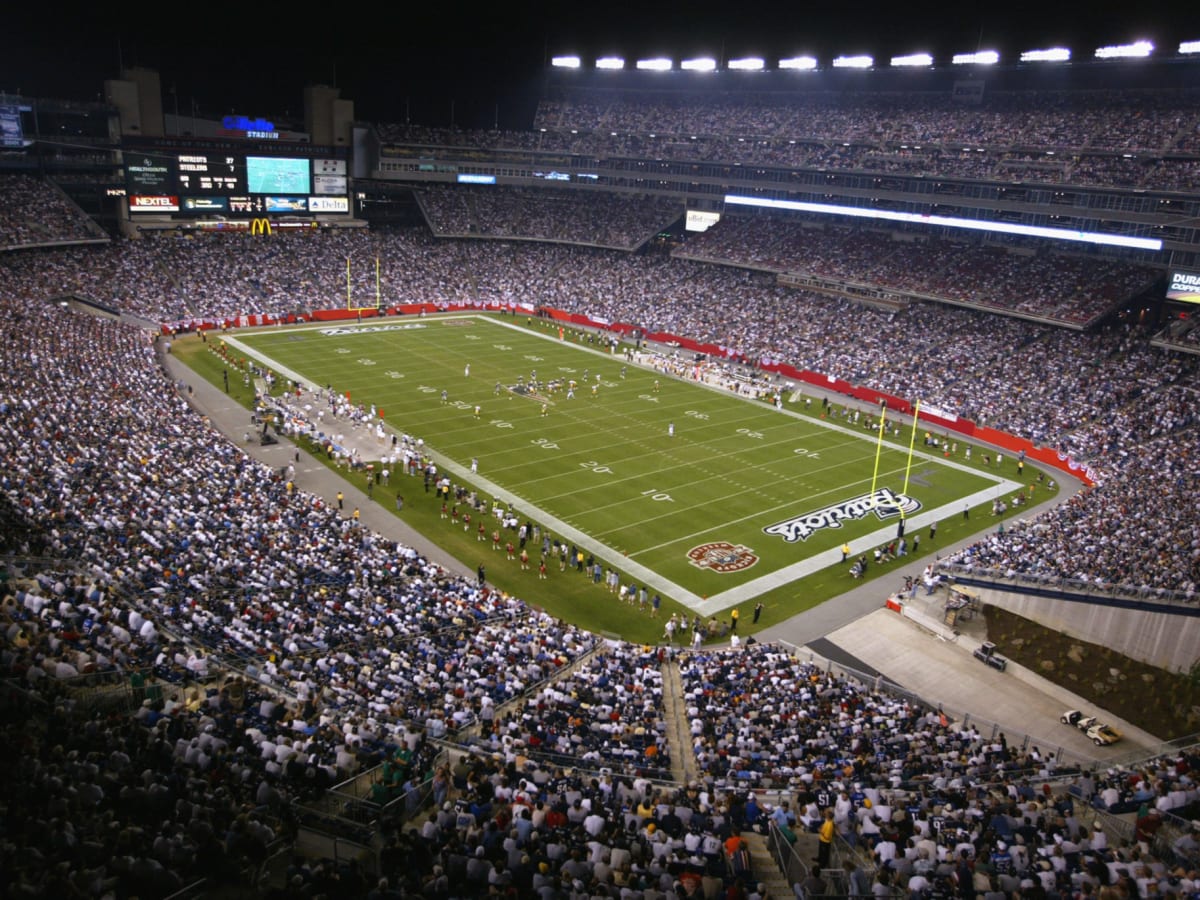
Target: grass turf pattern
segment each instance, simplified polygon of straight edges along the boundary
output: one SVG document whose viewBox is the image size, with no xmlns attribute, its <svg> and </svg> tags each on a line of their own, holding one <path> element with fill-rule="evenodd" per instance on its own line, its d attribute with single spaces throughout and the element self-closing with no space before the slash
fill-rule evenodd
<svg viewBox="0 0 1200 900">
<path fill-rule="evenodd" d="M 850 542 L 854 558 L 896 538 L 900 518 L 883 489 L 899 496 L 908 475 L 907 533 L 1014 490 L 1016 483 L 929 450 L 918 433 L 909 467 L 910 426 L 878 442 L 878 429 L 836 414 L 822 419 L 819 400 L 807 404 L 789 390 L 781 408 L 632 364 L 623 353 L 558 338 L 558 327 L 536 320 L 528 327 L 508 318 L 465 316 L 379 319 L 361 323 L 246 332 L 229 339 L 232 346 L 306 385 L 350 394 L 352 402 L 383 411 L 386 426 L 421 437 L 456 483 L 468 483 L 512 503 L 518 514 L 630 573 L 633 578 L 705 615 L 785 589 L 810 576 L 846 578 L 840 547 Z M 540 391 L 523 392 L 536 375 Z M 469 474 L 470 460 L 478 459 L 478 476 Z M 552 380 L 562 383 L 553 393 L 544 385 Z"/>
</svg>

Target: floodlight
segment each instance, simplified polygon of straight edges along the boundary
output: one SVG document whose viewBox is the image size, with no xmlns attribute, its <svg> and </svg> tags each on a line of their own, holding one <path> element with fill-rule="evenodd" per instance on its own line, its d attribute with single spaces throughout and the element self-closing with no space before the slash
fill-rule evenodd
<svg viewBox="0 0 1200 900">
<path fill-rule="evenodd" d="M 999 54 L 995 51 L 981 51 L 973 53 L 965 53 L 953 55 L 952 64 L 959 65 L 971 64 L 980 65 L 991 65 L 996 64 L 999 60 Z"/>
<path fill-rule="evenodd" d="M 1141 58 L 1150 56 L 1154 48 L 1151 42 L 1142 40 L 1131 44 L 1097 48 L 1094 55 L 1098 59 L 1121 58 Z"/>
<path fill-rule="evenodd" d="M 553 57 L 551 61 L 552 67 L 578 69 L 581 67 L 581 58 L 577 56 L 561 56 L 557 57 Z"/>
<path fill-rule="evenodd" d="M 733 59 L 728 62 L 728 68 L 731 70 L 746 71 L 762 71 L 765 67 L 765 63 L 762 58 L 748 57 L 750 58 Z"/>
<path fill-rule="evenodd" d="M 716 61 L 711 58 L 695 58 L 681 61 L 681 69 L 688 71 L 708 72 L 715 71 L 716 67 Z"/>
<path fill-rule="evenodd" d="M 931 67 L 933 64 L 933 59 L 930 54 L 925 53 L 921 54 L 915 54 L 893 57 L 890 62 L 891 66 L 896 67 Z"/>
<path fill-rule="evenodd" d="M 833 67 L 838 68 L 848 68 L 865 69 L 873 67 L 873 58 L 867 55 L 861 55 L 859 56 L 841 56 L 834 59 L 832 63 Z"/>
<path fill-rule="evenodd" d="M 1020 58 L 1020 62 L 1054 62 L 1069 61 L 1071 54 L 1071 50 L 1064 48 L 1051 48 L 1040 50 L 1032 50 L 1021 53 Z"/>
<path fill-rule="evenodd" d="M 646 71 L 670 71 L 672 67 L 672 61 L 667 58 L 650 58 L 636 61 L 636 69 Z"/>
<path fill-rule="evenodd" d="M 1187 54 L 1200 53 L 1200 41 L 1186 41 L 1179 44 L 1178 53 L 1182 55 Z"/>
<path fill-rule="evenodd" d="M 624 68 L 625 64 L 625 59 L 618 57 L 601 57 L 596 60 L 595 66 L 597 69 L 610 70 L 620 70 Z"/>
<path fill-rule="evenodd" d="M 808 56 L 803 56 L 784 59 L 779 60 L 778 66 L 780 70 L 796 70 L 805 71 L 816 70 L 818 62 L 815 58 Z"/>
<path fill-rule="evenodd" d="M 933 215 L 801 201 L 783 200 L 749 196 L 724 195 L 725 204 L 833 215 L 884 221 L 899 222 L 980 231 L 988 231 L 1050 239 L 1158 251 L 1162 249 L 1163 242 L 1159 239 L 1081 231 L 1072 229 L 1025 225 L 1006 222 L 968 219 L 960 217 Z"/>
</svg>

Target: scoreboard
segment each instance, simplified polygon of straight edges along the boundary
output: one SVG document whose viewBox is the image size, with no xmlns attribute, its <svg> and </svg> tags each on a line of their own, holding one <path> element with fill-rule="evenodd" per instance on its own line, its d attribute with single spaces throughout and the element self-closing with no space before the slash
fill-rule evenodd
<svg viewBox="0 0 1200 900">
<path fill-rule="evenodd" d="M 226 214 L 233 216 L 292 215 L 349 213 L 350 209 L 346 159 L 285 156 L 246 155 L 238 152 L 192 150 L 176 153 L 133 151 L 125 152 L 126 184 L 130 214 L 201 216 Z"/>
<path fill-rule="evenodd" d="M 195 194 L 240 194 L 246 191 L 245 163 L 241 157 L 225 154 L 183 154 L 176 157 L 177 177 L 180 193 L 188 195 Z"/>
</svg>

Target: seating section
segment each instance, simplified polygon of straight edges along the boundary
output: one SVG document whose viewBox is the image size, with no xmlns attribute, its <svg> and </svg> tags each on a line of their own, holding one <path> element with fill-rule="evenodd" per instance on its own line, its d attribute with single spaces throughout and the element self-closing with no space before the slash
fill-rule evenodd
<svg viewBox="0 0 1200 900">
<path fill-rule="evenodd" d="M 380 835 L 382 887 L 345 861 L 289 866 L 288 894 L 590 897 L 753 896 L 762 890 L 740 836 L 776 823 L 803 831 L 830 807 L 843 840 L 910 895 L 958 891 L 1087 895 L 1114 884 L 1144 896 L 1200 890 L 1187 821 L 1200 815 L 1194 755 L 1173 753 L 1134 767 L 1068 773 L 1042 752 L 947 723 L 933 710 L 838 677 L 768 646 L 679 654 L 602 640 L 462 577 L 358 524 L 250 458 L 197 415 L 159 368 L 152 339 L 137 329 L 47 302 L 70 293 L 170 324 L 325 307 L 344 290 L 347 256 L 359 291 L 374 291 L 374 259 L 382 259 L 389 298 L 438 304 L 533 303 L 713 343 L 749 364 L 778 360 L 922 402 L 1035 440 L 1091 465 L 1100 484 L 1048 513 L 984 538 L 955 559 L 980 571 L 1062 577 L 1194 597 L 1199 574 L 1196 356 L 1159 348 L 1133 323 L 1078 333 L 983 311 L 1020 311 L 1080 324 L 1142 288 L 1148 273 L 1140 267 L 823 229 L 806 230 L 755 219 L 727 221 L 677 254 L 604 250 L 640 246 L 671 211 L 662 205 L 611 201 L 602 227 L 586 221 L 586 207 L 536 194 L 465 195 L 430 191 L 422 203 L 437 234 L 520 237 L 520 241 L 433 238 L 425 229 L 275 237 L 166 237 L 94 247 L 19 249 L 0 254 L 0 322 L 6 350 L 0 388 L 0 549 L 12 557 L 0 570 L 0 668 L 4 681 L 3 894 L 14 896 L 167 896 L 199 878 L 242 887 L 301 826 L 293 801 L 321 797 L 326 788 L 381 763 L 371 809 L 395 800 L 415 813 L 423 784 L 436 802 L 414 822 Z M 1032 118 L 1029 134 L 1073 148 L 1143 146 L 1179 108 L 1149 107 L 1144 124 L 1116 97 L 1108 114 Z M 811 127 L 866 135 L 919 129 L 1013 141 L 1004 116 L 920 108 L 892 123 L 869 105 Z M 776 283 L 775 272 L 807 272 L 965 300 L 975 309 L 922 301 L 883 311 Z M 543 106 L 543 120 L 608 128 L 641 114 L 619 104 Z M 13 218 L 19 246 L 93 237 L 65 210 L 30 227 Z M 0 180 L 0 221 L 28 200 L 53 190 L 20 177 Z M 1134 819 L 1128 843 L 1098 827 L 1090 808 Z M 673 745 L 669 710 L 678 702 L 691 746 Z M 437 755 L 441 737 L 472 749 L 447 763 Z M 1032 785 L 1050 776 L 1072 780 L 1066 794 Z M 681 110 L 651 107 L 664 123 L 689 124 Z M 663 696 L 673 666 L 683 682 L 680 698 Z M 696 779 L 678 781 L 685 757 L 696 764 Z M 713 122 L 741 112 L 714 106 Z M 1160 146 L 1192 149 L 1183 135 Z"/>
</svg>

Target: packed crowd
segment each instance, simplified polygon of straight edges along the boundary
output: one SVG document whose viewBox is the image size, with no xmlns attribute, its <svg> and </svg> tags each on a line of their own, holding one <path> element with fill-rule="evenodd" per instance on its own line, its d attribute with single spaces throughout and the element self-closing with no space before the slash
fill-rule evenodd
<svg viewBox="0 0 1200 900">
<path fill-rule="evenodd" d="M 158 653 L 146 681 L 134 670 L 135 698 L 146 697 L 133 714 L 83 701 L 74 672 L 58 668 L 29 683 L 53 708 L 3 727 L 9 749 L 3 853 L 7 895 L 81 897 L 166 896 L 203 875 L 212 888 L 256 877 L 265 858 L 294 838 L 305 812 L 290 801 L 314 797 L 344 775 L 383 761 L 372 805 L 402 799 L 407 823 L 384 817 L 377 881 L 352 866 L 296 858 L 286 874 L 285 895 L 385 896 L 379 890 L 431 897 L 482 896 L 642 900 L 709 895 L 751 900 L 764 894 L 742 835 L 770 827 L 817 832 L 827 820 L 847 865 L 837 871 L 812 870 L 806 896 L 959 896 L 1090 896 L 1107 885 L 1125 889 L 1124 897 L 1187 894 L 1200 886 L 1198 834 L 1186 821 L 1200 812 L 1196 757 L 1174 754 L 1102 773 L 1069 769 L 1034 746 L 1011 747 L 1002 734 L 987 737 L 915 702 L 896 698 L 765 645 L 687 654 L 610 642 L 581 669 L 523 695 L 509 713 L 484 710 L 482 734 L 462 756 L 436 758 L 422 728 L 397 730 L 324 706 L 320 686 L 332 673 L 314 670 L 309 696 L 282 695 L 267 683 L 204 671 L 142 627 L 138 635 Z M 86 646 L 119 646 L 126 637 L 88 619 L 105 620 L 116 596 L 52 574 L 21 572 L 4 577 L 6 638 L 0 657 L 9 676 L 21 667 L 15 645 L 20 639 L 96 670 Z M 599 749 L 631 742 L 635 723 L 662 722 L 661 669 L 677 664 L 699 775 L 688 783 L 660 783 L 644 737 L 632 757 Z M 1110 833 L 1089 811 L 1135 814 L 1133 834 Z M 1040 781 L 1069 778 L 1069 791 L 1052 791 Z M 393 657 L 420 657 L 401 641 Z"/>
<path fill-rule="evenodd" d="M 988 92 L 981 104 L 964 104 L 945 94 L 910 92 L 788 92 L 741 94 L 630 91 L 578 88 L 542 101 L 534 127 L 604 132 L 806 137 L 842 141 L 898 140 L 918 144 L 941 140 L 959 145 L 1163 150 L 1177 142 L 1196 120 L 1195 96 L 1187 91 L 1087 91 Z"/>
<path fill-rule="evenodd" d="M 1045 777 L 1053 773 L 1054 762 L 1000 749 L 973 730 L 954 731 L 938 713 L 907 700 L 890 697 L 814 664 L 801 662 L 780 649 L 750 647 L 741 652 L 697 652 L 680 658 L 680 671 L 697 766 L 716 786 L 733 788 L 824 787 L 826 782 L 846 778 L 893 790 L 925 786 L 944 790 L 953 779 L 986 783 L 1017 772 Z M 810 816 L 804 824 L 815 825 L 820 820 Z"/>
<path fill-rule="evenodd" d="M 828 819 L 847 864 L 837 871 L 814 872 L 804 886 L 806 896 L 1011 897 L 1089 897 L 1116 886 L 1124 897 L 1185 896 L 1198 888 L 1197 824 L 1185 820 L 1200 809 L 1195 756 L 1170 754 L 1136 767 L 1114 767 L 1103 773 L 1063 771 L 1037 747 L 1011 748 L 1002 734 L 990 738 L 949 723 L 936 711 L 890 698 L 761 646 L 681 658 L 698 745 L 710 746 L 708 771 L 684 786 L 664 788 L 643 777 L 600 772 L 590 777 L 542 763 L 516 739 L 499 752 L 472 754 L 456 764 L 452 781 L 466 795 L 430 814 L 419 835 L 445 848 L 423 866 L 426 884 L 444 879 L 453 885 L 488 879 L 540 893 L 549 880 L 570 896 L 714 896 L 705 879 L 737 882 L 738 835 L 772 826 L 817 832 Z M 1134 827 L 1125 835 L 1095 816 L 1092 810 L 1134 813 Z M 786 737 L 783 748 L 763 742 L 776 759 L 758 768 L 757 736 Z M 1070 788 L 1053 791 L 1045 782 L 1056 775 Z M 410 834 L 405 844 L 427 853 Z M 471 859 L 484 858 L 472 875 Z"/>
<path fill-rule="evenodd" d="M 250 825 L 256 779 L 287 775 L 314 789 L 329 785 L 401 744 L 412 754 L 429 737 L 451 735 L 479 719 L 485 707 L 517 697 L 592 646 L 594 639 L 475 582 L 452 576 L 414 552 L 363 529 L 318 498 L 298 493 L 283 474 L 255 463 L 211 429 L 163 377 L 150 340 L 138 330 L 40 302 L 5 299 L 3 319 L 8 346 L 0 411 L 0 453 L 6 462 L 0 481 L 6 518 L 17 527 L 4 531 L 9 553 L 69 561 L 63 573 L 4 572 L 4 672 L 36 697 L 79 675 L 97 678 L 136 671 L 186 692 L 174 702 L 160 689 L 147 698 L 148 731 L 121 725 L 110 741 L 132 758 L 97 791 L 66 794 L 55 828 L 79 805 L 98 814 L 57 854 L 24 852 L 41 829 L 6 836 L 13 876 L 38 884 L 97 884 L 117 877 L 129 892 L 149 884 L 167 894 L 160 877 L 175 824 L 189 832 L 180 838 L 182 860 L 211 847 L 210 829 L 230 847 Z M 181 820 L 168 822 L 161 847 L 149 852 L 156 833 L 141 820 L 110 826 L 109 805 L 134 790 L 156 791 L 160 777 Z M 56 721 L 9 744 L 42 751 L 48 770 L 30 770 L 32 785 L 63 792 L 63 761 L 65 724 Z M 148 771 L 133 749 L 204 772 L 212 759 L 231 764 L 237 747 L 261 764 L 222 771 L 197 787 L 182 773 Z M 193 688 L 213 677 L 219 661 L 244 671 L 246 682 L 205 696 Z M 236 776 L 236 793 L 204 798 L 209 822 L 204 836 L 188 801 Z M 101 866 L 117 840 L 131 862 Z M 88 735 L 114 727 L 104 718 Z M 63 717 L 76 710 L 64 699 Z"/>
<path fill-rule="evenodd" d="M 61 190 L 45 179 L 30 175 L 1 174 L 0 182 L 0 250 L 76 241 L 105 239 L 105 235 Z"/>
<path fill-rule="evenodd" d="M 632 251 L 672 223 L 679 217 L 679 204 L 664 199 L 621 197 L 606 194 L 509 188 L 476 190 L 428 187 L 416 194 L 433 234 L 442 237 L 475 236 L 494 239 L 513 239 L 564 242 Z"/>
<path fill-rule="evenodd" d="M 880 882 L 916 898 L 944 896 L 1083 896 L 1117 885 L 1128 898 L 1186 894 L 1197 889 L 1200 798 L 1195 755 L 1170 753 L 1136 767 L 1113 767 L 1104 772 L 1068 772 L 1035 745 L 1011 748 L 1002 734 L 986 736 L 948 721 L 939 711 L 880 693 L 767 646 L 733 651 L 702 652 L 680 658 L 680 670 L 697 760 L 707 784 L 735 791 L 785 788 L 794 801 L 797 826 L 817 831 L 823 824 L 872 862 Z M 1090 810 L 1134 814 L 1134 828 L 1109 834 Z M 1044 780 L 1070 779 L 1070 790 L 1054 793 Z"/>
<path fill-rule="evenodd" d="M 395 124 L 378 126 L 384 144 L 468 147 L 504 154 L 537 151 L 605 159 L 615 157 L 800 168 L 835 169 L 884 174 L 913 174 L 1036 183 L 1117 186 L 1165 190 L 1189 190 L 1195 165 L 1197 106 L 1191 91 L 989 92 L 980 105 L 963 104 L 944 94 L 840 92 L 659 93 L 580 89 L 542 100 L 531 132 L 471 132 Z"/>
<path fill-rule="evenodd" d="M 1101 485 L 1086 494 L 1079 494 L 1032 520 L 1018 520 L 1002 534 L 992 534 L 948 558 L 948 563 L 1008 577 L 1033 576 L 1068 579 L 1087 585 L 1134 587 L 1149 596 L 1174 595 L 1193 603 L 1200 598 L 1200 514 L 1190 500 L 1200 488 L 1195 449 L 1200 388 L 1193 377 L 1187 385 L 1170 385 L 1113 410 L 1109 416 L 1071 434 L 1074 447 L 1121 463 L 1107 467 L 1109 474 Z"/>
<path fill-rule="evenodd" d="M 958 857 L 970 842 L 989 884 L 1033 875 L 1039 851 L 1091 833 L 1041 804 L 1032 819 L 1020 777 L 1053 772 L 1053 761 L 953 727 L 931 712 L 815 670 L 767 646 L 683 657 L 684 701 L 701 776 L 695 785 L 655 793 L 647 778 L 668 771 L 671 748 L 664 736 L 660 654 L 613 644 L 563 681 L 545 681 L 595 641 L 361 529 L 316 498 L 288 490 L 281 474 L 252 463 L 195 416 L 157 368 L 150 341 L 132 329 L 35 302 L 6 301 L 6 372 L 0 416 L 4 499 L 25 527 L 15 550 L 75 561 L 71 570 L 5 573 L 2 664 L 32 695 L 50 698 L 54 711 L 35 728 L 10 726 L 11 773 L 23 779 L 8 801 L 19 829 L 5 829 L 6 882 L 15 895 L 165 894 L 196 874 L 237 879 L 296 826 L 286 804 L 385 758 L 396 796 L 409 796 L 430 772 L 429 738 L 484 724 L 483 760 L 456 780 L 459 805 L 438 811 L 416 837 L 396 835 L 390 877 L 437 894 L 485 883 L 546 896 L 662 896 L 712 880 L 754 894 L 754 872 L 740 865 L 735 831 L 768 813 L 746 799 L 750 787 L 788 791 L 795 799 L 798 828 L 817 822 L 816 808 L 830 806 L 843 839 L 867 849 L 891 883 L 911 887 L 922 874 L 920 840 L 960 821 L 967 839 L 931 852 Z M 84 705 L 67 689 L 75 677 L 136 672 L 143 702 L 132 720 Z M 1140 411 L 1169 436 L 1192 421 L 1186 393 L 1179 387 Z M 1190 808 L 1191 775 L 1150 781 L 1171 815 Z M 1054 875 L 1066 884 L 1103 883 L 1103 874 L 1066 851 Z M 1005 870 L 1005 834 L 1023 834 L 1028 856 Z M 553 769 L 565 760 L 599 773 L 594 782 Z M 1164 857 L 1140 857 L 1165 884 L 1173 877 Z M 325 885 L 329 873 L 299 866 L 291 878 Z M 1130 848 L 1116 848 L 1106 869 L 1135 865 Z M 243 668 L 243 678 L 218 674 L 229 661 Z M 216 852 L 223 865 L 203 865 Z"/>
<path fill-rule="evenodd" d="M 1088 255 L 1012 253 L 1008 248 L 970 248 L 952 240 L 899 240 L 892 233 L 840 228 L 814 228 L 812 222 L 790 222 L 764 217 L 726 218 L 718 225 L 690 241 L 676 254 L 683 257 L 787 273 L 813 275 L 833 280 L 863 282 L 894 291 L 948 299 L 983 309 L 1015 312 L 1085 326 L 1154 283 L 1158 274 L 1148 267 L 1099 259 Z"/>
<path fill-rule="evenodd" d="M 475 752 L 462 756 L 447 774 L 449 798 L 439 804 L 417 825 L 389 839 L 379 861 L 389 888 L 399 887 L 424 897 L 494 896 L 581 900 L 594 897 L 639 900 L 708 896 L 755 900 L 765 896 L 741 833 L 754 825 L 745 814 L 745 797 L 719 796 L 701 784 L 665 785 L 643 776 L 623 776 L 592 768 L 550 764 L 515 741 L 503 752 Z"/>
<path fill-rule="evenodd" d="M 222 439 L 163 377 L 144 333 L 45 303 L 71 290 L 160 320 L 341 305 L 347 257 L 357 292 L 370 296 L 376 257 L 386 259 L 390 290 L 436 304 L 531 301 L 717 344 L 740 362 L 786 361 L 935 405 L 1045 442 L 1095 464 L 1103 483 L 1036 521 L 1021 522 L 965 551 L 969 565 L 1194 592 L 1200 572 L 1194 362 L 1153 348 L 1129 326 L 1085 335 L 923 302 L 884 312 L 778 286 L 769 275 L 651 253 L 636 257 L 561 246 L 435 241 L 423 234 L 325 233 L 284 240 L 166 238 L 109 247 L 4 254 L 0 301 L 4 364 L 0 382 L 0 507 L 6 551 L 59 561 L 0 569 L 0 665 L 25 716 L 6 718 L 5 814 L 0 837 L 6 895 L 91 897 L 169 894 L 199 875 L 236 882 L 297 826 L 290 804 L 380 761 L 388 772 L 376 801 L 412 796 L 430 778 L 437 807 L 417 829 L 389 835 L 380 858 L 386 892 L 648 899 L 719 891 L 748 900 L 761 892 L 738 833 L 766 822 L 816 830 L 829 810 L 835 831 L 877 868 L 878 897 L 900 888 L 914 897 L 1091 896 L 1113 886 L 1143 898 L 1197 892 L 1196 838 L 1155 843 L 1162 819 L 1197 815 L 1196 760 L 1181 756 L 1076 779 L 1074 800 L 1036 791 L 1027 779 L 1056 773 L 1054 759 L 951 724 L 935 711 L 869 689 L 760 646 L 679 656 L 691 748 L 671 747 L 664 720 L 663 669 L 675 655 L 598 640 L 374 534 Z M 982 272 L 1017 309 L 1023 277 L 1057 282 L 1036 308 L 1088 319 L 1086 266 L 989 253 L 969 261 L 948 249 L 803 233 L 824 275 L 888 281 L 906 267 L 969 298 Z M 760 268 L 790 265 L 796 234 L 718 230 L 698 254 Z M 1100 117 L 1030 123 L 1039 140 L 1071 142 L 1115 123 L 1114 146 L 1141 146 L 1173 110 L 1149 107 L 1147 123 Z M 368 885 L 298 862 L 288 872 L 293 894 L 368 894 Z M 430 739 L 462 734 L 479 725 L 479 753 L 439 769 Z M 139 704 L 131 717 L 79 691 L 80 683 L 130 682 Z M 1133 842 L 1110 841 L 1086 814 L 1088 806 L 1137 815 Z M 693 753 L 701 776 L 683 787 L 655 787 L 681 752 Z M 954 128 L 954 111 L 924 111 L 906 128 Z M 1117 266 L 1096 277 L 1132 292 L 1144 272 Z M 528 205 L 500 200 L 487 219 L 514 223 Z M 26 239 L 79 239 L 69 220 Z M 752 789 L 782 791 L 791 801 L 760 806 Z M 557 673 L 599 648 L 564 678 Z"/>
<path fill-rule="evenodd" d="M 611 216 L 588 220 L 583 207 L 557 200 L 577 222 L 548 244 L 539 228 L 518 226 L 530 216 L 529 199 L 520 193 L 490 195 L 489 206 L 534 244 L 437 239 L 422 231 L 377 232 L 333 230 L 266 240 L 232 233 L 190 237 L 174 234 L 109 246 L 6 254 L 0 265 L 17 290 L 79 295 L 157 321 L 173 322 L 220 319 L 259 314 L 282 316 L 347 305 L 347 274 L 355 305 L 521 303 L 560 306 L 579 296 L 615 314 L 639 292 L 669 316 L 677 305 L 704 294 L 752 301 L 760 290 L 790 297 L 749 273 L 724 271 L 732 267 L 821 278 L 835 284 L 854 285 L 1075 325 L 1091 323 L 1152 284 L 1156 274 L 1145 267 L 1062 252 L 1036 254 L 946 240 L 897 240 L 883 233 L 765 217 L 729 218 L 677 249 L 675 264 L 646 254 L 629 255 L 585 246 L 609 241 L 629 247 L 643 243 L 671 218 L 659 204 L 641 218 L 610 209 Z M 428 193 L 425 208 L 435 210 L 462 202 L 453 194 Z M 745 352 L 782 359 L 786 348 L 748 347 Z"/>
<path fill-rule="evenodd" d="M 268 241 L 234 233 L 203 236 L 165 235 L 106 247 L 6 254 L 4 273 L 24 289 L 76 294 L 162 322 L 257 314 L 288 315 L 347 303 L 347 286 L 360 307 L 406 303 L 522 302 L 541 285 L 542 303 L 556 306 L 554 291 L 573 296 L 590 287 L 573 279 L 571 266 L 562 267 L 573 251 L 561 243 L 630 248 L 643 244 L 679 212 L 666 202 L 590 199 L 585 203 L 542 192 L 497 189 L 484 193 L 426 190 L 420 197 L 435 233 L 555 241 L 544 251 L 515 247 L 508 252 L 480 251 L 472 241 L 437 240 L 417 231 L 327 230 Z M 1087 324 L 1154 282 L 1154 273 L 1145 267 L 1076 255 L 1069 245 L 1035 254 L 941 239 L 900 241 L 885 233 L 840 227 L 820 228 L 810 221 L 731 217 L 679 248 L 676 256 L 773 272 L 802 274 L 1075 324 Z M 685 279 L 718 277 L 709 266 L 696 276 L 692 267 L 652 272 L 660 291 Z M 63 229 L 56 240 L 69 241 L 73 233 Z"/>
<path fill-rule="evenodd" d="M 221 289 L 206 315 L 226 313 L 255 297 L 263 310 L 261 286 L 278 281 L 316 305 L 345 276 L 345 256 L 362 261 L 351 269 L 366 291 L 373 274 L 375 253 L 384 261 L 386 277 L 402 296 L 448 307 L 474 302 L 531 303 L 582 313 L 600 321 L 633 323 L 652 334 L 678 335 L 715 345 L 734 363 L 781 362 L 933 405 L 941 410 L 1028 438 L 1091 466 L 1105 484 L 1054 514 L 1075 523 L 1029 523 L 972 550 L 970 564 L 1004 568 L 1020 556 L 1020 568 L 1059 577 L 1120 578 L 1140 587 L 1193 590 L 1196 549 L 1173 523 L 1194 478 L 1188 449 L 1194 418 L 1178 410 L 1159 422 L 1139 415 L 1167 390 L 1184 409 L 1197 388 L 1195 357 L 1154 348 L 1130 325 L 1081 334 L 937 304 L 916 301 L 896 309 L 877 309 L 780 285 L 769 271 L 707 264 L 654 251 L 632 255 L 556 244 L 434 240 L 420 231 L 378 234 L 332 232 L 267 241 L 235 236 L 134 242 L 100 249 L 6 254 L 2 259 L 9 296 L 36 298 L 73 290 L 149 315 L 183 311 L 170 297 L 183 281 Z M 907 268 L 927 282 L 931 271 L 962 273 L 957 288 L 967 294 L 977 269 L 1017 295 L 1022 273 L 1041 272 L 1041 282 L 1062 284 L 1063 296 L 1089 297 L 1086 260 L 1062 260 L 1056 275 L 1037 258 L 979 250 L 991 263 L 973 268 L 944 247 L 823 231 L 795 232 L 781 226 L 778 240 L 752 221 L 714 234 L 715 254 L 767 269 L 786 265 L 787 248 L 802 241 L 827 276 L 852 278 L 859 266 L 881 281 Z M 1144 273 L 1138 268 L 1102 269 L 1131 288 Z M 1094 557 L 1076 552 L 1081 536 L 1086 547 L 1103 538 L 1109 550 Z M 207 291 L 195 290 L 196 304 L 208 303 Z M 704 251 L 708 236 L 691 245 Z M 750 249 L 763 234 L 763 250 Z"/>
<path fill-rule="evenodd" d="M 613 643 L 578 667 L 529 698 L 521 712 L 499 728 L 522 745 L 537 749 L 543 754 L 559 754 L 568 759 L 584 760 L 594 768 L 609 768 L 618 774 L 635 775 L 661 781 L 671 781 L 671 752 L 664 719 L 662 660 L 658 649 Z"/>
<path fill-rule="evenodd" d="M 369 746 L 339 723 L 315 731 L 296 727 L 290 716 L 303 714 L 280 703 L 276 695 L 238 677 L 192 682 L 187 691 L 166 692 L 153 673 L 195 675 L 173 661 L 164 646 L 148 680 L 127 660 L 108 673 L 126 680 L 133 673 L 135 699 L 145 697 L 132 716 L 121 707 L 79 699 L 104 665 L 84 649 L 89 642 L 101 648 L 109 641 L 106 629 L 86 630 L 67 599 L 53 617 L 4 618 L 9 631 L 18 626 L 36 646 L 56 646 L 64 656 L 88 656 L 94 678 L 79 678 L 54 667 L 35 682 L 31 673 L 47 665 L 15 659 L 9 641 L 0 652 L 6 678 L 29 677 L 34 694 L 52 705 L 22 709 L 18 698 L 2 726 L 6 746 L 5 821 L 0 849 L 6 897 L 163 897 L 207 876 L 214 883 L 233 883 L 264 860 L 273 844 L 294 839 L 297 823 L 290 801 L 315 795 L 339 779 L 339 771 L 354 770 L 399 752 L 392 743 Z M 405 746 L 408 779 L 422 768 Z M 114 628 L 113 657 L 122 655 Z"/>
</svg>

